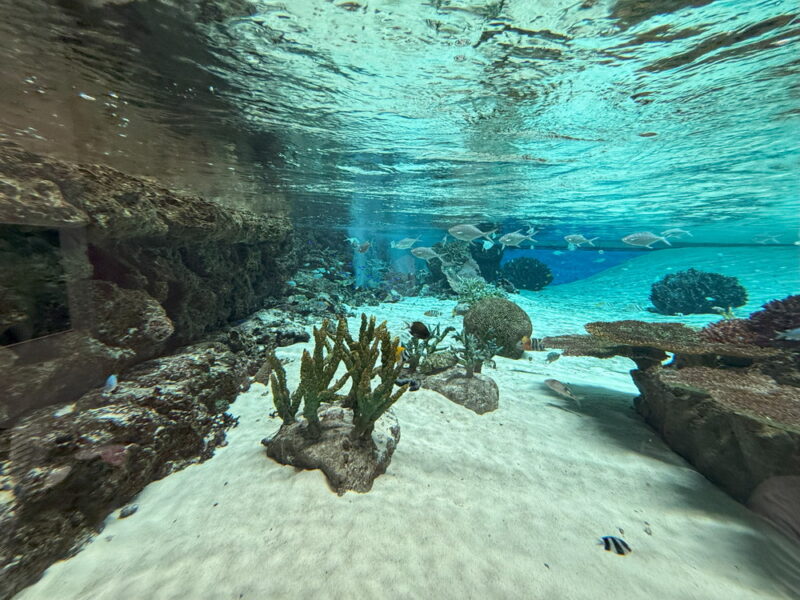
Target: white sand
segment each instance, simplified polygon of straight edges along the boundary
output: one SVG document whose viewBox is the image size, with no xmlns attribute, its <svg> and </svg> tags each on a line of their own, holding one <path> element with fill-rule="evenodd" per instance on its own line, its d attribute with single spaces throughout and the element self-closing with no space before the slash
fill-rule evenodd
<svg viewBox="0 0 800 600">
<path fill-rule="evenodd" d="M 259 440 L 280 424 L 266 415 L 273 407 L 264 387 L 256 384 L 231 407 L 241 420 L 214 458 L 149 485 L 136 499 L 140 511 L 123 521 L 111 516 L 104 531 L 77 556 L 52 566 L 40 582 L 18 594 L 18 600 L 295 599 L 335 598 L 506 599 L 592 599 L 610 597 L 692 600 L 787 598 L 776 582 L 788 565 L 799 564 L 782 537 L 676 457 L 634 413 L 630 399 L 637 393 L 627 373 L 633 364 L 624 359 L 563 358 L 548 366 L 539 352 L 529 361 L 497 360 L 497 370 L 485 369 L 500 384 L 500 409 L 481 417 L 427 390 L 406 394 L 394 407 L 402 428 L 402 437 L 389 469 L 367 494 L 334 495 L 320 472 L 298 472 L 267 459 Z M 584 281 L 552 289 L 520 302 L 533 318 L 537 336 L 578 331 L 587 320 L 648 316 L 594 305 L 585 298 L 593 295 L 619 309 L 622 302 L 646 304 L 646 291 L 669 253 L 660 251 Z M 758 285 L 754 304 L 798 290 L 795 273 L 769 279 L 769 290 L 755 280 L 757 268 L 770 268 L 776 256 L 764 253 L 739 273 L 746 285 Z M 399 332 L 403 321 L 421 317 L 424 310 L 437 307 L 448 315 L 453 303 L 411 299 L 373 311 Z M 571 383 L 585 396 L 581 408 L 548 392 L 540 383 L 549 376 Z M 603 535 L 624 537 L 634 553 L 620 558 L 594 544 Z M 279 355 L 296 359 L 287 367 L 294 386 L 302 344 L 281 349 Z"/>
</svg>

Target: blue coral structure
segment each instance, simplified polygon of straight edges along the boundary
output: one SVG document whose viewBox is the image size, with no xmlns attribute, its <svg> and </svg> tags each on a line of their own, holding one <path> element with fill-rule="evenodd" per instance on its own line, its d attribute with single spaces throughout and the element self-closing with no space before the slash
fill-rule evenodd
<svg viewBox="0 0 800 600">
<path fill-rule="evenodd" d="M 684 314 L 717 314 L 715 307 L 726 309 L 742 306 L 747 302 L 747 291 L 739 282 L 737 278 L 709 272 L 704 272 L 691 268 L 677 273 L 667 275 L 652 285 L 650 299 L 656 312 L 667 315 Z"/>
<path fill-rule="evenodd" d="M 535 291 L 542 289 L 552 282 L 553 278 L 552 272 L 548 266 L 538 259 L 527 257 L 519 257 L 511 260 L 504 264 L 500 270 L 500 277 L 506 279 L 518 288 Z"/>
</svg>

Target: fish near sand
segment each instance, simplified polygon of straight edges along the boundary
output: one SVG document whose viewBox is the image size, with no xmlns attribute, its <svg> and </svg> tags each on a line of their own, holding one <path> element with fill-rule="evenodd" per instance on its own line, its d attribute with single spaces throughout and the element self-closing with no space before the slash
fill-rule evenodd
<svg viewBox="0 0 800 600">
<path fill-rule="evenodd" d="M 411 254 L 427 262 L 434 258 L 441 260 L 443 264 L 449 264 L 430 247 L 419 247 L 411 249 Z"/>
<path fill-rule="evenodd" d="M 415 243 L 419 241 L 420 237 L 419 235 L 417 238 L 404 238 L 398 241 L 392 241 L 389 246 L 394 249 L 403 250 L 411 248 Z"/>
<path fill-rule="evenodd" d="M 508 246 L 513 247 L 518 247 L 521 242 L 528 241 L 533 244 L 537 241 L 532 237 L 536 232 L 531 228 L 524 234 L 521 233 L 521 229 L 511 233 L 505 234 L 498 239 L 502 249 Z"/>
<path fill-rule="evenodd" d="M 420 321 L 413 321 L 409 327 L 409 331 L 412 336 L 421 340 L 427 340 L 430 336 L 430 332 L 426 325 Z"/>
<path fill-rule="evenodd" d="M 666 245 L 671 246 L 670 242 L 665 237 L 659 236 L 651 232 L 635 232 L 637 233 L 630 234 L 622 238 L 621 241 L 629 245 L 651 249 L 653 244 L 658 241 L 663 241 Z"/>
<path fill-rule="evenodd" d="M 598 237 L 587 239 L 584 235 L 580 234 L 572 234 L 564 237 L 564 239 L 568 244 L 569 249 L 572 250 L 584 244 L 587 244 L 594 247 L 593 242 L 598 239 Z"/>
<path fill-rule="evenodd" d="M 632 552 L 630 547 L 623 539 L 613 536 L 604 536 L 598 541 L 598 545 L 602 545 L 606 551 L 611 551 L 618 555 L 623 556 Z"/>
<path fill-rule="evenodd" d="M 561 354 L 558 352 L 551 352 L 547 354 L 546 359 L 546 363 L 550 363 L 554 362 L 560 358 Z"/>
<path fill-rule="evenodd" d="M 580 405 L 580 400 L 567 385 L 555 379 L 546 379 L 544 382 L 547 387 L 560 396 L 574 401 Z"/>
<path fill-rule="evenodd" d="M 442 316 L 443 313 L 440 311 L 435 309 L 431 309 L 431 310 L 426 311 L 423 313 L 425 316 L 432 317 L 438 317 Z"/>
<path fill-rule="evenodd" d="M 488 232 L 484 232 L 477 228 L 476 226 L 467 224 L 459 224 L 448 229 L 448 233 L 455 238 L 467 242 L 471 242 L 478 238 L 483 237 L 489 241 L 493 241 L 490 236 L 498 230 L 495 229 Z"/>
</svg>

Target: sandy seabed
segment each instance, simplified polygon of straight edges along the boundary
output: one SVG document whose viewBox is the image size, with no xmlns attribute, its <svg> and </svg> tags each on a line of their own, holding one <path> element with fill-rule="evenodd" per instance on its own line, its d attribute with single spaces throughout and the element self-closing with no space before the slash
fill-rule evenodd
<svg viewBox="0 0 800 600">
<path fill-rule="evenodd" d="M 800 552 L 765 522 L 723 493 L 667 448 L 631 408 L 636 389 L 627 373 L 634 365 L 626 359 L 563 358 L 547 365 L 543 353 L 531 353 L 530 360 L 497 360 L 497 368 L 484 370 L 500 385 L 500 409 L 480 416 L 426 389 L 404 395 L 393 408 L 403 433 L 389 468 L 368 494 L 333 494 L 319 471 L 296 471 L 267 459 L 259 440 L 278 429 L 268 389 L 256 383 L 230 407 L 241 423 L 228 434 L 229 443 L 210 460 L 148 485 L 135 500 L 140 510 L 124 520 L 112 513 L 103 531 L 76 556 L 53 565 L 39 582 L 16 595 L 17 600 L 174 600 L 352 599 L 542 599 L 573 600 L 608 597 L 690 600 L 749 600 L 793 597 L 784 585 L 800 568 Z M 737 275 L 751 292 L 751 302 L 739 312 L 744 316 L 768 300 L 798 292 L 797 251 L 790 247 L 762 251 L 726 249 L 724 256 L 683 250 L 653 252 L 585 280 L 515 298 L 533 319 L 536 336 L 581 332 L 584 322 L 624 318 L 666 319 L 643 311 L 650 283 L 667 272 L 691 266 Z M 450 314 L 454 302 L 412 297 L 400 303 L 368 308 L 396 332 L 431 308 L 442 311 L 441 323 L 460 325 Z M 580 404 L 553 396 L 542 383 L 549 376 L 571 384 L 582 397 Z M 596 541 L 605 534 L 624 538 L 634 551 L 626 557 L 603 551 Z M 294 387 L 304 343 L 279 349 Z M 686 318 L 667 318 L 701 326 L 715 317 Z"/>
</svg>

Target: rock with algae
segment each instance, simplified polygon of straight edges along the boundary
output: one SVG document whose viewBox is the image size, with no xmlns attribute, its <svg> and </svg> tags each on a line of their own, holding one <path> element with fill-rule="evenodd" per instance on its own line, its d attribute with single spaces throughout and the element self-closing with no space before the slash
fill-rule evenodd
<svg viewBox="0 0 800 600">
<path fill-rule="evenodd" d="M 735 325 L 729 337 L 720 335 L 721 326 L 714 329 L 714 337 L 680 324 L 633 321 L 595 322 L 584 326 L 591 335 L 573 335 L 544 338 L 545 346 L 564 349 L 567 355 L 585 355 L 603 358 L 619 355 L 631 358 L 638 366 L 630 373 L 641 394 L 635 401 L 636 410 L 656 429 L 673 449 L 687 459 L 703 474 L 741 501 L 745 501 L 760 482 L 772 477 L 800 475 L 800 390 L 798 386 L 800 366 L 797 349 L 758 345 L 740 333 L 763 327 L 764 317 L 755 312 L 753 322 Z M 772 312 L 782 314 L 780 325 L 788 322 L 784 311 L 772 306 Z M 666 365 L 667 352 L 674 354 L 674 359 Z"/>
</svg>

